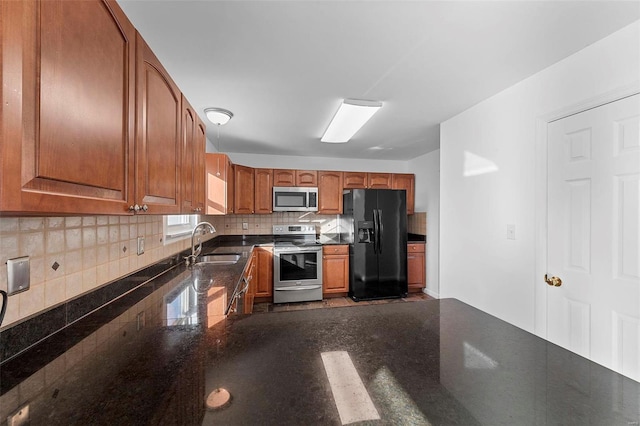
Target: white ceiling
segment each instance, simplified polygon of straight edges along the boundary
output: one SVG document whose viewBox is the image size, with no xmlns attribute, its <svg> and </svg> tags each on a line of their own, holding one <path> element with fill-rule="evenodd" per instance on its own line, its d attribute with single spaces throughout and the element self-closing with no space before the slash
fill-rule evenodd
<svg viewBox="0 0 640 426">
<path fill-rule="evenodd" d="M 230 109 L 236 116 L 220 130 L 219 139 L 214 124 L 208 123 L 207 138 L 224 152 L 352 158 L 406 160 L 439 148 L 439 123 L 640 18 L 640 1 L 581 1 L 301 1 L 143 1 L 118 0 L 121 6 L 203 119 L 206 106 Z M 319 141 L 343 97 L 383 101 L 384 106 L 347 144 L 326 144 Z"/>
</svg>

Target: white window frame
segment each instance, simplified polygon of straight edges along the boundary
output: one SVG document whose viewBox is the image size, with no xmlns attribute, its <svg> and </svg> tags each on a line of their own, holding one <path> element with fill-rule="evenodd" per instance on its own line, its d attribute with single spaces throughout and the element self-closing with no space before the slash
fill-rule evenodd
<svg viewBox="0 0 640 426">
<path fill-rule="evenodd" d="M 199 219 L 199 215 L 165 215 L 163 219 L 163 241 L 164 245 L 176 242 L 190 237 L 192 231 L 197 224 Z M 178 222 L 176 223 L 169 223 L 171 222 Z"/>
</svg>

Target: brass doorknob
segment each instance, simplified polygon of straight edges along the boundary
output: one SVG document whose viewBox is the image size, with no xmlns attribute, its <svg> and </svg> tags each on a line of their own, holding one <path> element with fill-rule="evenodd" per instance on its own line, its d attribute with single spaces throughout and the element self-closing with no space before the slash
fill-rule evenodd
<svg viewBox="0 0 640 426">
<path fill-rule="evenodd" d="M 544 279 L 546 280 L 545 281 L 549 286 L 560 287 L 562 284 L 562 280 L 558 277 L 554 276 L 550 278 L 549 279 L 546 273 Z"/>
</svg>

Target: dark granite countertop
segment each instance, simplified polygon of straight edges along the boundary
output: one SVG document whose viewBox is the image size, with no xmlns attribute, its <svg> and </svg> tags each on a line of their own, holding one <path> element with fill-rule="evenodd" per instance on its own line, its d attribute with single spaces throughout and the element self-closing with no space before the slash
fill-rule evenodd
<svg viewBox="0 0 640 426">
<path fill-rule="evenodd" d="M 180 263 L 115 301 L 87 315 L 48 339 L 0 366 L 0 420 L 27 408 L 31 425 L 195 424 L 341 424 L 320 356 L 322 352 L 347 351 L 382 419 L 374 424 L 489 425 L 567 424 L 632 425 L 640 422 L 640 384 L 611 371 L 456 300 L 448 299 L 413 302 L 391 301 L 369 305 L 225 317 L 224 310 L 244 267 L 242 259 L 235 265 L 190 268 Z M 239 252 L 247 259 L 254 244 L 270 244 L 267 238 L 249 243 L 221 239 L 204 245 L 203 252 Z M 220 386 L 229 390 L 233 397 L 230 407 L 217 411 L 206 411 L 204 401 L 209 393 Z"/>
</svg>

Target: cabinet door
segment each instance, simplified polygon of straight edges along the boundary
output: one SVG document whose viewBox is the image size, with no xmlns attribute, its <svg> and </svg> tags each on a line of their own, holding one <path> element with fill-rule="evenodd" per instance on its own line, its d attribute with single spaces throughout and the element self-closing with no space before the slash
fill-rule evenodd
<svg viewBox="0 0 640 426">
<path fill-rule="evenodd" d="M 367 188 L 376 189 L 392 189 L 392 173 L 367 173 Z"/>
<path fill-rule="evenodd" d="M 206 153 L 206 214 L 215 215 L 223 215 L 233 213 L 233 170 L 232 165 L 227 155 L 215 153 Z"/>
<path fill-rule="evenodd" d="M 141 206 L 148 206 L 148 214 L 172 214 L 180 212 L 179 196 L 181 191 L 179 184 L 181 159 L 180 144 L 181 114 L 181 93 L 166 71 L 141 36 L 138 33 L 137 46 L 137 91 L 136 182 L 136 193 L 135 202 Z"/>
<path fill-rule="evenodd" d="M 330 245 L 323 247 L 323 293 L 327 294 L 349 292 L 349 266 L 348 245 Z"/>
<path fill-rule="evenodd" d="M 320 171 L 318 174 L 318 214 L 343 214 L 343 198 L 342 194 L 343 188 L 343 172 L 327 171 Z"/>
<path fill-rule="evenodd" d="M 425 259 L 424 244 L 408 244 L 407 257 L 407 275 L 409 291 L 420 291 L 426 286 L 425 273 L 426 273 L 425 266 Z"/>
<path fill-rule="evenodd" d="M 392 174 L 392 189 L 402 189 L 406 190 L 406 198 L 407 214 L 414 214 L 415 198 L 415 178 L 413 174 Z"/>
<path fill-rule="evenodd" d="M 254 213 L 254 169 L 249 167 L 238 165 L 234 165 L 235 184 L 234 207 L 234 212 L 237 214 L 250 214 Z"/>
<path fill-rule="evenodd" d="M 317 176 L 317 171 L 301 170 L 295 170 L 296 178 L 296 186 L 309 187 L 315 187 L 318 185 Z"/>
<path fill-rule="evenodd" d="M 367 182 L 367 172 L 344 172 L 344 189 L 349 189 L 366 188 Z"/>
<path fill-rule="evenodd" d="M 183 95 L 182 98 L 182 133 L 181 156 L 182 160 L 181 169 L 181 197 L 182 207 L 181 211 L 186 214 L 197 213 L 196 191 L 196 172 L 195 167 L 196 159 L 197 143 L 196 136 L 197 116 L 194 110 Z"/>
<path fill-rule="evenodd" d="M 135 30 L 115 1 L 22 1 L 0 1 L 2 68 L 0 75 L 2 82 L 2 142 L 0 146 L 0 211 L 15 212 L 127 214 L 129 205 L 133 203 L 135 96 Z"/>
<path fill-rule="evenodd" d="M 255 251 L 257 255 L 256 262 L 256 268 L 257 288 L 255 296 L 258 297 L 272 297 L 273 293 L 273 247 L 255 247 Z"/>
<path fill-rule="evenodd" d="M 273 212 L 273 169 L 255 169 L 255 214 L 269 214 Z"/>
<path fill-rule="evenodd" d="M 196 127 L 194 157 L 193 198 L 193 208 L 198 212 L 203 212 L 205 203 L 205 167 L 206 139 L 206 126 L 202 120 L 196 115 Z"/>
<path fill-rule="evenodd" d="M 235 173 L 234 166 L 230 159 L 227 156 L 227 214 L 231 214 L 235 213 Z"/>
<path fill-rule="evenodd" d="M 274 169 L 273 172 L 274 175 L 273 180 L 273 186 L 280 186 L 291 187 L 296 185 L 295 177 L 295 170 L 287 169 Z"/>
</svg>

